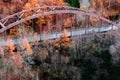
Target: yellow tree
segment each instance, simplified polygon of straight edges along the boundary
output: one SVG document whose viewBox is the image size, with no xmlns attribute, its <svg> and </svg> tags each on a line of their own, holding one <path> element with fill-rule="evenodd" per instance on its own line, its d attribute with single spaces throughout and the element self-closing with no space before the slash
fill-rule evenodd
<svg viewBox="0 0 120 80">
<path fill-rule="evenodd" d="M 34 30 L 36 30 L 37 25 L 41 23 L 44 24 L 46 24 L 46 22 L 49 18 L 51 21 L 52 17 L 53 16 L 49 16 L 45 17 L 47 16 L 42 16 L 41 18 L 33 19 L 34 20 L 29 20 L 25 22 L 24 21 L 25 27 L 30 28 L 31 26 L 30 24 L 34 24 L 32 25 L 33 27 L 34 25 Z M 28 0 L 28 4 L 27 2 L 26 4 L 23 8 L 23 10 L 25 10 L 35 8 L 40 7 L 40 3 L 39 5 L 38 0 Z M 27 17 L 33 15 L 35 13 L 33 12 L 28 12 L 24 14 L 23 17 Z M 47 12 L 47 10 L 39 10 L 37 11 L 36 12 L 36 13 Z M 44 6 L 45 6 L 45 5 L 44 4 Z"/>
<path fill-rule="evenodd" d="M 39 7 L 41 6 L 39 5 L 37 0 L 28 0 L 28 4 L 27 2 L 23 8 L 23 10 L 25 10 Z M 32 20 L 27 20 L 29 21 L 24 22 L 24 26 L 27 28 L 30 28 L 30 24 L 32 23 Z M 25 17 L 23 18 L 33 15 L 33 12 L 28 12 L 26 13 L 21 17 Z"/>
<path fill-rule="evenodd" d="M 90 0 L 90 2 L 92 6 L 95 10 L 97 12 L 99 12 L 101 10 L 102 11 L 101 14 L 103 17 L 108 18 L 110 16 L 114 16 L 119 14 L 120 12 L 120 8 L 119 10 L 120 6 L 119 7 L 120 3 L 120 0 Z"/>
<path fill-rule="evenodd" d="M 28 0 L 28 2 L 23 6 L 22 10 L 25 10 L 35 8 L 42 6 L 46 6 L 47 4 L 47 6 L 54 5 L 59 5 L 60 6 L 64 4 L 64 0 L 44 0 L 46 1 L 42 0 L 41 1 L 39 0 Z M 48 16 L 42 16 L 41 18 L 37 18 L 35 19 L 29 20 L 25 22 L 24 23 L 25 28 L 30 29 L 31 27 L 31 25 L 34 29 L 37 28 L 37 25 L 41 24 L 39 23 L 46 24 L 48 20 L 52 21 L 54 19 L 53 16 L 54 15 L 50 15 Z M 33 15 L 33 14 L 32 10 L 31 12 L 24 13 L 24 15 L 22 15 L 23 18 Z M 17 30 L 15 29 L 17 28 L 12 28 L 10 31 L 11 34 L 15 35 Z M 46 10 L 38 10 L 37 13 L 46 12 L 48 11 Z"/>
<path fill-rule="evenodd" d="M 23 10 L 34 8 L 39 7 L 42 5 L 42 6 L 46 6 L 47 5 L 47 6 L 52 5 L 63 5 L 64 4 L 64 0 L 54 0 L 48 1 L 50 0 L 46 1 L 48 0 L 40 0 L 42 1 L 36 0 L 28 0 L 28 4 L 27 2 L 23 8 Z M 53 20 L 53 15 L 49 15 L 47 16 L 43 16 L 39 18 L 35 19 L 37 20 L 33 19 L 34 20 L 36 21 L 34 21 L 37 26 L 38 25 L 41 23 L 46 25 L 47 21 L 50 20 L 50 21 Z M 24 23 L 25 25 L 25 27 L 30 27 L 30 25 L 33 21 L 31 20 L 29 20 Z M 33 12 L 27 12 L 29 13 L 25 13 L 23 16 L 23 17 L 27 17 L 33 15 Z M 49 10 L 38 10 L 37 13 L 46 12 Z M 48 2 L 50 4 L 47 4 Z"/>
<path fill-rule="evenodd" d="M 70 39 L 68 35 L 68 32 L 65 28 L 63 34 L 60 34 L 62 35 L 58 38 L 56 38 L 56 40 L 55 47 L 60 48 L 62 46 L 60 45 L 69 46 L 71 43 Z"/>
<path fill-rule="evenodd" d="M 52 0 L 55 5 L 59 5 L 59 6 L 64 4 L 64 0 Z"/>
</svg>

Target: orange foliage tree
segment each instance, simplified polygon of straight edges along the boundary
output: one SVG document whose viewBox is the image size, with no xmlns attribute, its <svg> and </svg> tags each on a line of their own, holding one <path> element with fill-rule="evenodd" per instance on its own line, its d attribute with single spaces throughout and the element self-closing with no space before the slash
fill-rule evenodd
<svg viewBox="0 0 120 80">
<path fill-rule="evenodd" d="M 64 0 L 53 0 L 53 2 L 57 5 L 63 5 L 64 4 Z"/>
<path fill-rule="evenodd" d="M 59 6 L 64 4 L 64 0 L 28 0 L 28 2 L 23 6 L 22 10 L 26 10 L 39 7 L 44 6 L 59 5 Z M 53 15 L 50 15 L 46 16 L 41 16 L 41 17 L 30 20 L 28 20 L 25 22 L 24 23 L 24 27 L 28 29 L 28 30 L 32 28 L 36 31 L 39 31 L 37 29 L 39 25 L 40 27 L 40 23 L 42 23 L 42 25 L 45 25 L 46 25 L 46 24 L 48 20 L 51 21 L 55 18 L 54 17 Z M 24 13 L 22 16 L 23 18 L 31 16 L 35 13 L 39 13 L 46 12 L 49 10 L 39 10 L 35 12 L 30 11 L 32 12 L 30 12 Z M 11 29 L 10 30 L 10 34 L 15 35 L 16 35 L 18 31 L 17 31 L 15 27 Z M 46 27 L 47 26 L 44 26 L 43 29 L 44 31 L 44 27 L 46 31 L 47 30 Z"/>
<path fill-rule="evenodd" d="M 104 18 L 108 18 L 108 16 L 112 16 L 116 15 L 120 13 L 120 8 L 119 10 L 120 6 L 120 0 L 90 0 L 91 5 L 94 9 L 95 10 L 97 11 L 102 10 L 101 16 L 106 17 Z"/>
<path fill-rule="evenodd" d="M 27 2 L 23 8 L 23 10 L 25 10 L 39 7 L 41 6 L 39 5 L 37 0 L 28 0 L 28 4 Z M 32 23 L 32 20 L 27 20 L 29 21 L 24 22 L 24 26 L 27 28 L 30 28 L 30 24 Z M 25 13 L 22 17 L 28 17 L 34 14 L 32 13 L 34 12 L 29 12 Z"/>
<path fill-rule="evenodd" d="M 62 46 L 66 46 L 70 45 L 70 39 L 68 35 L 68 33 L 66 29 L 64 29 L 64 31 L 60 38 L 56 38 L 56 40 L 55 47 L 60 48 Z"/>
<path fill-rule="evenodd" d="M 34 0 L 28 0 L 28 4 L 27 2 L 23 8 L 23 10 L 34 8 L 41 7 L 41 6 L 54 5 L 63 5 L 64 1 L 62 0 L 54 0 L 48 1 L 40 0 L 42 1 Z M 49 16 L 43 16 L 39 18 L 35 19 L 26 21 L 25 23 L 24 21 L 25 27 L 30 28 L 31 26 L 30 24 L 32 24 L 33 20 L 36 20 L 34 21 L 36 25 L 36 26 L 34 25 L 32 25 L 33 26 L 38 27 L 37 26 L 37 25 L 41 24 L 39 23 L 46 24 L 49 19 L 50 21 L 53 20 L 53 16 L 51 15 L 47 15 Z M 33 12 L 28 12 L 24 14 L 23 17 L 27 17 L 33 15 Z M 49 10 L 37 10 L 39 11 L 35 11 L 38 13 L 46 12 Z M 50 2 L 50 4 L 46 4 L 49 3 Z"/>
</svg>

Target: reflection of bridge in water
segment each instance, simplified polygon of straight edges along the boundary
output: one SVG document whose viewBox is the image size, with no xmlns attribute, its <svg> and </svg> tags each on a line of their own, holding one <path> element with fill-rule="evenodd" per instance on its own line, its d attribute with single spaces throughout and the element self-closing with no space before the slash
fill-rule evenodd
<svg viewBox="0 0 120 80">
<path fill-rule="evenodd" d="M 76 8 L 65 6 L 45 6 L 47 7 L 42 7 L 28 10 L 22 11 L 18 13 L 16 13 L 0 20 L 0 27 L 1 25 L 0 33 L 5 33 L 6 31 L 7 30 L 13 27 L 22 26 L 23 26 L 25 21 L 32 20 L 36 18 L 42 18 L 42 16 L 47 16 L 51 15 L 54 16 L 54 24 L 51 24 L 51 23 L 48 19 L 47 24 L 47 29 L 45 34 L 44 31 L 42 31 L 42 26 L 43 28 L 41 21 L 39 24 L 39 28 L 38 28 L 40 32 L 39 31 L 38 38 L 39 40 L 52 39 L 57 38 L 55 37 L 60 37 L 63 31 L 63 29 L 68 29 L 68 36 L 74 36 L 86 34 L 86 35 L 90 33 L 103 33 L 107 31 L 118 29 L 118 28 L 115 23 L 109 20 L 104 18 L 99 15 L 93 13 L 80 10 Z M 67 15 L 69 14 L 73 16 L 70 18 L 71 23 L 66 26 L 65 24 L 66 22 L 66 18 L 70 17 Z M 33 41 L 32 36 L 30 37 L 29 35 L 25 37 L 27 38 L 29 42 L 31 42 Z M 19 39 L 18 38 L 14 38 L 12 39 L 14 44 L 18 44 L 17 43 Z M 2 46 L 6 42 L 5 39 L 1 39 L 0 45 L 1 44 Z M 32 13 L 32 15 L 27 17 L 23 17 L 24 14 L 27 14 Z M 62 19 L 63 20 L 60 20 L 59 20 L 58 16 L 61 15 Z M 53 31 L 51 28 L 53 28 L 50 26 L 55 26 Z M 46 11 L 44 12 L 40 12 L 40 10 Z M 58 26 L 61 26 L 61 28 L 60 30 Z M 61 21 L 60 25 L 59 23 Z M 31 26 L 34 27 L 34 25 Z M 69 27 L 69 28 L 66 27 L 70 26 Z M 93 21 L 96 20 L 98 21 Z M 74 26 L 74 30 L 73 28 Z"/>
</svg>

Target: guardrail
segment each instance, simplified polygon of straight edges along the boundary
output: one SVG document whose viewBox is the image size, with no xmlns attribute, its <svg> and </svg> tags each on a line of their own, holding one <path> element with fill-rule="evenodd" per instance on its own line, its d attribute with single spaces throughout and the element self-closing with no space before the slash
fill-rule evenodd
<svg viewBox="0 0 120 80">
<path fill-rule="evenodd" d="M 118 28 L 115 26 L 110 25 L 106 26 L 99 27 L 89 28 L 84 28 L 72 30 L 68 30 L 67 33 L 67 35 L 68 37 L 80 35 L 84 35 L 85 34 L 86 35 L 92 33 L 90 34 L 95 33 L 103 33 L 107 31 L 113 30 L 117 30 Z M 58 37 L 61 37 L 61 34 L 65 33 L 62 31 L 63 32 L 58 32 L 46 33 L 42 33 L 37 35 L 38 41 L 42 41 L 48 39 L 54 39 Z M 10 37 L 8 35 L 8 38 L 10 38 L 14 45 L 15 44 L 21 44 L 22 42 L 21 38 L 15 37 Z M 27 39 L 29 43 L 34 42 L 34 35 L 30 35 L 32 36 L 28 35 L 23 37 Z M 0 46 L 5 46 L 5 45 L 7 41 L 7 36 L 6 39 L 2 38 L 0 40 Z"/>
</svg>

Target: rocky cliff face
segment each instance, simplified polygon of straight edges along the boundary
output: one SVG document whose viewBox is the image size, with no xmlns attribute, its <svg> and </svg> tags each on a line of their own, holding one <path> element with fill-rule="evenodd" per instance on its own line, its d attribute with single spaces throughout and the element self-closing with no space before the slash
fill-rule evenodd
<svg viewBox="0 0 120 80">
<path fill-rule="evenodd" d="M 22 10 L 22 8 L 27 1 L 28 0 L 0 0 L 0 19 L 5 17 L 6 16 L 7 16 L 16 12 L 18 12 Z"/>
</svg>

